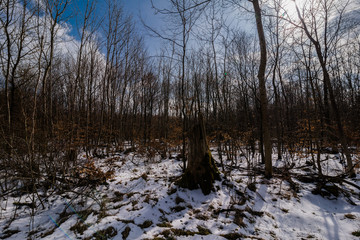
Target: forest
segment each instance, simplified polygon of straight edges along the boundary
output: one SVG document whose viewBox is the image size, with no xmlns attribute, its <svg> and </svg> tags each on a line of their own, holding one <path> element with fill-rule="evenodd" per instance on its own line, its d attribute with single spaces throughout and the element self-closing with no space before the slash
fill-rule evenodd
<svg viewBox="0 0 360 240">
<path fill-rule="evenodd" d="M 74 10 L 75 0 L 0 0 L 0 233 L 2 239 L 358 239 L 360 232 L 360 3 L 354 0 L 187 0 L 151 1 L 151 11 L 163 21 L 160 27 L 126 12 L 120 0 L 84 1 L 81 9 Z M 157 50 L 145 40 L 150 37 L 161 46 Z"/>
</svg>

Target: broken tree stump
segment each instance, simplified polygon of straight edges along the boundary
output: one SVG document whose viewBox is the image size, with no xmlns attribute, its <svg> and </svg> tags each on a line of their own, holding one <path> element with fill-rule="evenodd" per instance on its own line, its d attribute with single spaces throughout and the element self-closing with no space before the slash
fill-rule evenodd
<svg viewBox="0 0 360 240">
<path fill-rule="evenodd" d="M 204 195 L 208 195 L 214 189 L 213 184 L 216 180 L 220 180 L 220 173 L 210 152 L 206 137 L 206 134 L 204 122 L 201 114 L 198 121 L 194 126 L 192 131 L 189 135 L 189 144 L 188 165 L 184 173 L 178 183 L 179 186 L 190 189 L 196 189 L 200 187 Z"/>
</svg>

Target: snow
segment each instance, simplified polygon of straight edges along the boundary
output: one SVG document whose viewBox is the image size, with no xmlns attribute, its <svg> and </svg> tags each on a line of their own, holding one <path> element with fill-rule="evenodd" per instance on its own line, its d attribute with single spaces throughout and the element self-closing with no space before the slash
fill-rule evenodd
<svg viewBox="0 0 360 240">
<path fill-rule="evenodd" d="M 257 225 L 262 231 L 269 232 L 273 231 L 276 235 L 282 239 L 307 238 L 311 235 L 316 239 L 352 239 L 350 233 L 360 226 L 360 222 L 349 221 L 344 218 L 344 214 L 349 213 L 356 214 L 359 218 L 359 207 L 350 205 L 342 199 L 334 200 L 329 200 L 318 195 L 314 195 L 308 190 L 302 190 L 301 196 L 299 196 L 299 200 L 293 199 L 289 200 L 282 198 L 276 198 L 276 202 L 272 200 L 275 192 L 266 185 L 262 184 L 259 189 L 259 194 L 262 195 L 266 202 L 259 199 L 255 200 L 254 208 L 258 211 L 263 211 L 274 217 L 273 221 L 269 221 L 265 218 L 260 220 Z M 266 239 L 266 235 L 261 235 Z"/>
<path fill-rule="evenodd" d="M 44 203 L 45 208 L 40 207 L 33 209 L 20 203 L 31 203 L 31 196 L 9 196 L 1 202 L 0 223 L 0 238 L 15 239 L 86 239 L 121 239 L 127 235 L 127 239 L 152 239 L 156 237 L 169 239 L 201 239 L 208 240 L 225 239 L 226 234 L 235 233 L 242 239 L 359 239 L 351 233 L 360 230 L 360 195 L 358 189 L 344 183 L 341 187 L 352 194 L 346 196 L 342 193 L 336 196 L 330 194 L 322 196 L 313 194 L 316 183 L 303 183 L 293 177 L 292 179 L 299 188 L 297 192 L 292 189 L 288 181 L 275 174 L 274 178 L 268 180 L 259 175 L 250 179 L 245 172 L 247 162 L 240 163 L 240 168 L 230 172 L 226 179 L 215 183 L 215 191 L 205 197 L 200 190 L 190 190 L 177 187 L 174 180 L 182 174 L 181 162 L 174 159 L 157 159 L 152 162 L 146 162 L 145 158 L 132 154 L 116 153 L 112 158 L 116 157 L 115 161 L 106 161 L 110 158 L 93 160 L 105 171 L 111 168 L 115 169 L 115 177 L 103 185 L 93 188 L 83 187 L 64 193 L 50 196 Z M 337 155 L 322 154 L 324 174 L 335 175 L 344 169 Z M 297 163 L 292 173 L 306 174 L 304 169 L 306 158 L 295 158 L 286 160 Z M 280 168 L 286 165 L 284 161 L 274 161 L 274 166 Z M 247 186 L 250 180 L 255 182 L 256 191 Z M 358 185 L 359 181 L 348 179 Z M 14 234 L 8 235 L 10 229 Z M 213 152 L 215 159 L 217 154 Z"/>
</svg>

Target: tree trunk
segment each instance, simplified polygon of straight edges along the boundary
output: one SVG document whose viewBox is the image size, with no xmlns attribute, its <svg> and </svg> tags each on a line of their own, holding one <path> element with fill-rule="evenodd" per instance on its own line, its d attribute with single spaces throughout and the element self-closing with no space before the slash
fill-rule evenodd
<svg viewBox="0 0 360 240">
<path fill-rule="evenodd" d="M 192 189 L 196 189 L 200 187 L 203 193 L 207 195 L 214 189 L 213 184 L 215 180 L 220 180 L 220 174 L 215 164 L 215 162 L 210 152 L 206 138 L 204 122 L 201 114 L 200 116 L 199 122 L 194 125 L 193 130 L 189 135 L 190 146 L 189 147 L 188 165 L 186 170 L 182 177 L 178 182 L 179 186 L 186 188 Z"/>
<path fill-rule="evenodd" d="M 261 116 L 262 133 L 264 138 L 265 158 L 265 178 L 272 178 L 272 149 L 270 136 L 268 115 L 267 96 L 265 79 L 265 75 L 267 59 L 266 41 L 262 23 L 261 12 L 260 6 L 258 0 L 254 0 L 252 1 L 255 14 L 257 28 L 259 39 L 261 57 L 260 60 L 260 64 L 258 74 L 259 85 L 260 91 L 260 96 Z"/>
<path fill-rule="evenodd" d="M 326 64 L 326 51 L 324 56 L 324 54 L 320 44 L 318 40 L 314 39 L 311 35 L 303 18 L 298 7 L 296 6 L 297 13 L 302 25 L 304 30 L 310 41 L 314 44 L 318 59 L 320 63 L 324 77 L 324 85 L 326 85 L 328 92 L 330 96 L 330 101 L 332 109 L 334 113 L 335 120 L 337 124 L 339 139 L 343 149 L 347 162 L 347 167 L 346 172 L 352 177 L 356 176 L 353 166 L 352 160 L 350 152 L 348 148 L 348 141 L 344 129 L 341 117 L 338 106 L 336 102 L 335 95 L 330 79 L 330 76 Z M 324 104 L 325 106 L 329 103 L 325 102 Z M 325 48 L 326 50 L 326 45 Z"/>
</svg>

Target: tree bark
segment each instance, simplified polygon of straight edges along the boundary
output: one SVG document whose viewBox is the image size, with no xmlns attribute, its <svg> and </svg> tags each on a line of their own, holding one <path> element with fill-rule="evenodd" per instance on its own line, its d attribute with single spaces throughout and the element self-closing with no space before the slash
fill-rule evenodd
<svg viewBox="0 0 360 240">
<path fill-rule="evenodd" d="M 204 195 L 208 195 L 214 189 L 213 184 L 215 180 L 220 180 L 220 174 L 215 164 L 215 162 L 210 152 L 206 138 L 206 133 L 203 119 L 201 114 L 198 122 L 194 125 L 193 130 L 189 135 L 190 146 L 189 147 L 188 166 L 178 183 L 182 187 L 192 189 L 196 189 L 200 187 Z"/>
<path fill-rule="evenodd" d="M 259 85 L 260 91 L 260 97 L 261 113 L 262 117 L 261 121 L 263 138 L 264 138 L 265 155 L 265 178 L 272 178 L 272 152 L 270 135 L 268 118 L 267 101 L 266 84 L 265 79 L 265 75 L 267 60 L 267 56 L 266 41 L 262 22 L 260 5 L 258 0 L 254 0 L 252 1 L 255 14 L 257 29 L 259 40 L 261 57 L 260 58 L 260 64 L 258 74 Z"/>
</svg>

